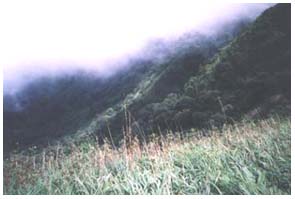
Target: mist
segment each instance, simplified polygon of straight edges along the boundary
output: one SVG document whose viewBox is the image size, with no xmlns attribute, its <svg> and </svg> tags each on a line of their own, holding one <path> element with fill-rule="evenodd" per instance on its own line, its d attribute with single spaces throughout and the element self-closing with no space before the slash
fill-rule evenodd
<svg viewBox="0 0 295 199">
<path fill-rule="evenodd" d="M 48 2 L 32 1 L 19 2 L 9 1 L 2 8 L 1 18 L 5 20 L 2 29 L 2 41 L 3 55 L 0 63 L 4 70 L 4 93 L 16 93 L 22 86 L 40 76 L 53 76 L 78 70 L 94 71 L 98 76 L 107 77 L 126 67 L 129 58 L 139 53 L 145 53 L 141 50 L 153 39 L 173 40 L 185 33 L 195 31 L 205 35 L 212 35 L 221 30 L 222 24 L 242 18 L 255 19 L 258 15 L 273 4 L 222 4 L 191 1 L 160 1 L 128 1 L 74 1 L 52 1 Z"/>
</svg>

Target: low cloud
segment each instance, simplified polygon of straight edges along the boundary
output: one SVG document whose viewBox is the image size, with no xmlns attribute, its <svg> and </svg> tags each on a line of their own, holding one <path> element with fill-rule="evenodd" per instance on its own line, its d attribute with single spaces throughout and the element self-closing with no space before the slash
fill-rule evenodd
<svg viewBox="0 0 295 199">
<path fill-rule="evenodd" d="M 78 69 L 93 70 L 100 75 L 109 75 L 125 66 L 124 60 L 140 50 L 149 41 L 154 38 L 174 38 L 186 32 L 194 30 L 204 34 L 212 34 L 217 31 L 222 24 L 235 19 L 245 17 L 253 19 L 272 4 L 224 4 L 202 3 L 195 1 L 128 1 L 74 1 L 50 1 L 45 3 L 38 1 L 26 1 L 20 2 L 8 1 L 4 7 L 2 15 L 6 20 L 2 29 L 3 41 L 1 45 L 4 50 L 1 61 L 4 71 L 4 92 L 14 92 L 27 82 L 39 76 L 46 75 L 54 75 Z"/>
</svg>

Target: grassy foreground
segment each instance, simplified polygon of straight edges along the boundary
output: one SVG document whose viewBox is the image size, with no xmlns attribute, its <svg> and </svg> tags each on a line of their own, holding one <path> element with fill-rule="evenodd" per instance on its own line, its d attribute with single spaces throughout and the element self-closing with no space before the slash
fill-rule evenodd
<svg viewBox="0 0 295 199">
<path fill-rule="evenodd" d="M 113 150 L 110 143 L 100 147 L 93 141 L 85 142 L 78 145 L 64 146 L 55 146 L 34 154 L 37 150 L 32 149 L 31 155 L 20 153 L 12 155 L 9 159 L 4 160 L 4 194 L 11 194 L 291 194 L 291 128 L 289 119 L 267 119 L 255 123 L 249 122 L 243 122 L 223 127 L 222 131 L 212 129 L 207 136 L 201 138 L 201 132 L 195 131 L 181 140 L 181 136 L 168 136 L 164 138 L 154 138 L 154 141 L 140 147 L 135 138 L 128 148 L 124 143 L 120 149 Z"/>
</svg>

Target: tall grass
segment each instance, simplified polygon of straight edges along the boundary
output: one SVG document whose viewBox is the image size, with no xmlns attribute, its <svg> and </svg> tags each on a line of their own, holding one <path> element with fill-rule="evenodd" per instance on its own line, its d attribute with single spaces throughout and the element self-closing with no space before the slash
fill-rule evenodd
<svg viewBox="0 0 295 199">
<path fill-rule="evenodd" d="M 214 129 L 207 133 L 207 137 L 202 137 L 200 131 L 194 131 L 183 138 L 177 135 L 169 135 L 164 138 L 155 137 L 153 141 L 140 145 L 136 139 L 127 145 L 123 144 L 120 148 L 114 149 L 107 141 L 103 146 L 99 146 L 95 141 L 91 140 L 75 145 L 51 147 L 32 155 L 27 155 L 20 153 L 12 155 L 4 163 L 4 194 L 11 194 L 290 194 L 291 172 L 291 151 L 290 119 L 277 119 L 262 120 L 256 123 L 250 122 L 242 122 L 234 125 L 224 126 L 222 130 Z"/>
</svg>

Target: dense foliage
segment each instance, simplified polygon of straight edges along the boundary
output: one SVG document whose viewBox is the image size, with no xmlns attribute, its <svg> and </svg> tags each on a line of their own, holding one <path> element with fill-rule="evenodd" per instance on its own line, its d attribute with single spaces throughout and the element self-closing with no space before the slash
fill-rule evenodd
<svg viewBox="0 0 295 199">
<path fill-rule="evenodd" d="M 197 68 L 198 72 L 188 80 L 181 92 L 168 94 L 164 101 L 146 105 L 136 116 L 139 120 L 148 121 L 152 120 L 163 128 L 166 126 L 181 125 L 186 128 L 190 126 L 202 126 L 218 125 L 228 121 L 237 120 L 244 116 L 247 116 L 252 118 L 264 116 L 275 111 L 284 114 L 290 114 L 291 72 L 291 36 L 290 21 L 291 17 L 290 6 L 282 4 L 269 9 L 260 17 L 246 30 L 225 47 L 207 64 Z"/>
<path fill-rule="evenodd" d="M 109 77 L 99 77 L 90 72 L 78 71 L 53 77 L 42 77 L 31 82 L 18 93 L 4 96 L 4 194 L 291 194 L 291 129 L 290 125 L 291 91 L 291 4 L 277 4 L 267 10 L 253 22 L 243 19 L 224 25 L 220 33 L 208 36 L 193 32 L 171 41 L 154 40 L 137 55 L 122 64 L 124 69 Z"/>
<path fill-rule="evenodd" d="M 126 69 L 109 78 L 100 78 L 90 73 L 79 71 L 75 73 L 52 78 L 44 77 L 29 84 L 19 94 L 12 96 L 4 96 L 4 143 L 6 152 L 16 148 L 35 144 L 42 145 L 57 139 L 62 136 L 75 134 L 80 136 L 92 134 L 99 137 L 100 143 L 111 134 L 115 143 L 119 143 L 123 136 L 122 128 L 124 124 L 125 112 L 128 111 L 133 132 L 142 138 L 161 129 L 165 134 L 167 129 L 178 131 L 185 130 L 195 127 L 201 128 L 221 125 L 226 122 L 231 122 L 247 117 L 254 119 L 274 113 L 285 115 L 290 115 L 291 72 L 291 32 L 290 27 L 291 13 L 289 4 L 279 4 L 267 10 L 251 24 L 243 20 L 224 26 L 225 31 L 215 35 L 207 36 L 196 33 L 186 34 L 174 41 L 156 41 L 144 49 L 140 56 L 130 59 L 126 64 Z"/>
<path fill-rule="evenodd" d="M 99 129 L 106 130 L 106 120 L 112 123 L 111 128 L 114 134 L 120 136 L 123 122 L 121 121 L 125 104 L 139 106 L 161 100 L 171 92 L 179 92 L 189 77 L 191 77 L 197 70 L 198 66 L 204 63 L 216 53 L 219 47 L 228 42 L 250 23 L 247 19 L 241 19 L 230 24 L 226 24 L 223 26 L 230 27 L 229 30 L 209 37 L 196 33 L 192 33 L 186 34 L 172 41 L 166 41 L 156 40 L 151 42 L 140 52 L 126 62 L 115 63 L 124 69 L 109 77 L 104 77 L 96 76 L 94 72 L 76 71 L 49 77 L 45 76 L 32 81 L 19 92 L 14 95 L 4 95 L 4 127 L 5 151 L 34 144 L 46 144 L 63 136 L 73 134 L 80 130 L 91 129 L 91 133 L 98 133 Z M 102 139 L 106 135 L 101 135 Z"/>
</svg>

